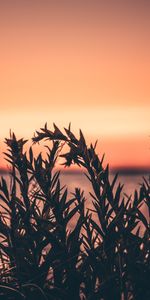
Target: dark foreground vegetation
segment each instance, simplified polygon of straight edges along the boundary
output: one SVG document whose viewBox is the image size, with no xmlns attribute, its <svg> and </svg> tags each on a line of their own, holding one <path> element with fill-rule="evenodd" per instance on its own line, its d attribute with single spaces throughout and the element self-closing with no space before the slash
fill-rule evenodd
<svg viewBox="0 0 150 300">
<path fill-rule="evenodd" d="M 8 148 L 6 158 L 10 165 L 10 184 L 2 176 L 0 184 L 0 237 L 1 241 L 0 248 L 0 299 L 39 300 L 76 300 L 81 299 L 96 300 L 125 300 L 129 299 L 144 300 L 150 300 L 150 224 L 149 220 L 150 208 L 150 183 L 144 178 L 142 184 L 132 197 L 123 194 L 121 185 L 116 182 L 117 175 L 111 183 L 109 177 L 109 168 L 103 166 L 103 159 L 99 159 L 96 153 L 96 145 L 87 146 L 82 131 L 77 139 L 68 127 L 63 133 L 54 125 L 54 131 L 47 130 L 47 125 L 37 133 L 33 139 L 34 143 L 46 141 L 47 149 L 47 155 L 45 159 L 41 153 L 37 158 L 33 153 L 32 146 L 26 154 L 24 150 L 24 139 L 17 140 L 13 133 L 6 141 Z M 55 169 L 56 162 L 61 156 L 64 161 L 65 166 L 76 164 L 84 168 L 87 177 L 91 184 L 93 192 L 89 196 L 92 203 L 89 209 L 84 196 L 84 192 L 77 187 L 71 194 L 67 192 L 67 187 L 61 187 L 60 174 Z"/>
</svg>

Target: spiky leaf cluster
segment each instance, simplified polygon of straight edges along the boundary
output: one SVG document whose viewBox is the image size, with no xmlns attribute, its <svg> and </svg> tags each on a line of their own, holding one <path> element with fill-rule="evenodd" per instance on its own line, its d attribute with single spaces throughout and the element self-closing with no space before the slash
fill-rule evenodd
<svg viewBox="0 0 150 300">
<path fill-rule="evenodd" d="M 46 141 L 47 153 L 46 157 L 40 153 L 36 158 L 31 146 L 28 152 L 24 152 L 24 146 L 27 141 L 17 139 L 13 133 L 6 141 L 8 150 L 5 154 L 7 160 L 10 164 L 10 184 L 2 176 L 0 184 L 0 236 L 1 240 L 0 249 L 0 275 L 1 279 L 0 290 L 0 298 L 5 299 L 50 299 L 61 300 L 70 299 L 111 300 L 150 299 L 150 289 L 149 285 L 150 279 L 150 240 L 149 236 L 150 226 L 149 220 L 150 210 L 150 184 L 145 178 L 139 190 L 132 196 L 123 195 L 123 186 L 117 183 L 117 174 L 110 183 L 108 166 L 104 167 L 103 160 L 99 158 L 96 152 L 96 144 L 88 146 L 81 129 L 77 138 L 73 133 L 70 127 L 62 132 L 54 123 L 54 131 L 50 131 L 46 126 L 36 133 L 33 139 L 34 143 Z M 65 167 L 75 164 L 84 169 L 85 174 L 90 182 L 93 191 L 89 193 L 90 209 L 86 204 L 84 192 L 78 187 L 70 195 L 66 187 L 61 187 L 60 172 L 54 168 L 60 156 Z M 144 207 L 146 214 L 142 213 Z"/>
</svg>

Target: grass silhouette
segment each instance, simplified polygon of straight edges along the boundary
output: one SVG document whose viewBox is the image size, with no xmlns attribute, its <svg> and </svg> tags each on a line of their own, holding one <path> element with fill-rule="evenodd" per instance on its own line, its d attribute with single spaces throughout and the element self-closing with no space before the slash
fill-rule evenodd
<svg viewBox="0 0 150 300">
<path fill-rule="evenodd" d="M 47 125 L 34 135 L 33 144 L 46 140 L 47 150 L 47 157 L 43 158 L 42 153 L 35 157 L 31 146 L 27 154 L 24 150 L 25 140 L 16 138 L 13 133 L 6 141 L 7 146 L 6 159 L 10 164 L 10 170 L 11 184 L 9 185 L 5 178 L 1 176 L 0 189 L 0 204 L 1 208 L 0 219 L 0 275 L 1 279 L 0 288 L 0 299 L 47 299 L 64 300 L 69 299 L 76 300 L 81 299 L 96 300 L 126 300 L 130 299 L 145 300 L 150 300 L 150 225 L 149 218 L 142 213 L 143 206 L 147 207 L 148 214 L 150 215 L 150 184 L 145 178 L 138 191 L 131 197 L 122 194 L 123 185 L 117 184 L 117 174 L 111 183 L 109 177 L 109 167 L 103 167 L 103 160 L 96 153 L 96 144 L 88 146 L 81 131 L 78 139 L 69 128 L 62 132 L 54 123 L 54 131 L 48 130 Z M 70 196 L 66 187 L 62 187 L 60 181 L 60 172 L 55 170 L 56 161 L 60 157 L 64 159 L 64 166 L 75 164 L 84 168 L 85 174 L 93 187 L 90 194 L 93 209 L 87 208 L 84 193 L 80 188 L 76 188 Z M 75 219 L 73 229 L 69 224 Z M 67 145 L 67 149 L 64 155 L 63 148 Z"/>
</svg>

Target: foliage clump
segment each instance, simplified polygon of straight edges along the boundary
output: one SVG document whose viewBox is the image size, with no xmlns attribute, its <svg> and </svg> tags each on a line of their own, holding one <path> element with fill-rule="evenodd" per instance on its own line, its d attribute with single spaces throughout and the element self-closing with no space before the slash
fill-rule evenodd
<svg viewBox="0 0 150 300">
<path fill-rule="evenodd" d="M 6 141 L 8 149 L 6 159 L 10 164 L 10 184 L 2 176 L 0 184 L 0 270 L 0 299 L 46 299 L 64 300 L 69 299 L 76 300 L 81 299 L 96 300 L 126 300 L 137 299 L 150 300 L 150 224 L 149 220 L 150 210 L 150 184 L 145 178 L 138 191 L 131 198 L 123 194 L 122 190 L 123 186 L 117 183 L 117 174 L 110 183 L 108 166 L 104 167 L 103 162 L 96 153 L 96 145 L 87 146 L 85 139 L 81 131 L 78 139 L 69 128 L 64 130 L 63 134 L 54 124 L 54 131 L 50 131 L 46 124 L 33 138 L 34 144 L 46 140 L 47 154 L 46 159 L 41 153 L 36 157 L 33 152 L 33 146 L 29 149 L 28 153 L 24 151 L 24 145 L 27 141 L 22 139 L 18 140 L 13 133 Z M 91 208 L 87 208 L 84 192 L 78 187 L 70 195 L 66 187 L 61 187 L 60 172 L 55 169 L 56 162 L 59 157 L 63 158 L 66 167 L 76 164 L 84 169 L 86 175 L 92 186 L 92 192 L 89 196 L 91 200 Z M 147 217 L 142 213 L 144 206 L 147 210 Z M 74 219 L 73 227 L 69 226 Z M 65 154 L 63 150 L 64 146 L 66 150 Z"/>
</svg>

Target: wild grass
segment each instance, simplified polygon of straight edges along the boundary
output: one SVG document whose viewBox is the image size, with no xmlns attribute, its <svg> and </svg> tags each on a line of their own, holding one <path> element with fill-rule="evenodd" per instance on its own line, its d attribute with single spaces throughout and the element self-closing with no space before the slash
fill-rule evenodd
<svg viewBox="0 0 150 300">
<path fill-rule="evenodd" d="M 117 183 L 117 174 L 110 183 L 109 174 L 109 167 L 103 167 L 103 160 L 96 153 L 96 144 L 88 146 L 81 131 L 78 139 L 69 128 L 62 132 L 54 124 L 54 131 L 50 131 L 46 125 L 33 137 L 33 143 L 39 143 L 45 141 L 47 148 L 47 155 L 45 159 L 41 153 L 36 157 L 33 152 L 33 147 L 30 147 L 28 152 L 24 151 L 25 140 L 16 138 L 13 133 L 6 141 L 7 146 L 6 159 L 10 165 L 11 185 L 5 178 L 1 176 L 0 189 L 0 237 L 1 241 L 0 248 L 0 299 L 9 299 L 74 300 L 82 299 L 95 300 L 129 300 L 133 299 L 140 300 L 150 300 L 150 294 L 150 205 L 150 183 L 145 178 L 137 191 L 130 197 L 122 193 L 123 186 Z M 91 210 L 87 208 L 84 193 L 80 188 L 76 188 L 70 196 L 66 186 L 62 187 L 60 181 L 60 173 L 55 168 L 56 162 L 60 157 L 64 159 L 64 166 L 70 167 L 73 163 L 85 169 L 85 173 L 92 187 L 92 192 L 90 196 L 92 200 Z M 148 217 L 143 214 L 143 206 L 147 207 Z M 70 227 L 71 220 L 75 220 L 74 226 Z M 65 155 L 62 149 L 67 149 Z"/>
</svg>

